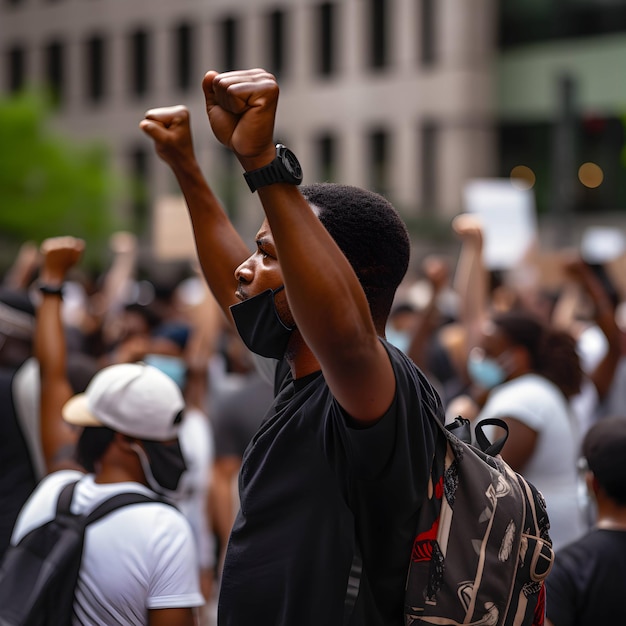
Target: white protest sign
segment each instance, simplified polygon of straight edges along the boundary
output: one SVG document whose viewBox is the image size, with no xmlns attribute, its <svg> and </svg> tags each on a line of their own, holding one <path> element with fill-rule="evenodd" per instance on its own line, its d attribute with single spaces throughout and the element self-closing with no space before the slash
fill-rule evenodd
<svg viewBox="0 0 626 626">
<path fill-rule="evenodd" d="M 614 260 L 621 256 L 626 250 L 626 238 L 622 230 L 616 227 L 606 226 L 591 226 L 586 228 L 583 234 L 581 242 L 581 254 L 584 260 L 590 263 L 600 264 Z"/>
<path fill-rule="evenodd" d="M 196 251 L 193 233 L 184 198 L 180 195 L 165 195 L 158 198 L 154 207 L 153 224 L 153 247 L 156 258 L 160 260 L 168 261 L 194 259 L 196 255 Z"/>
<path fill-rule="evenodd" d="M 464 199 L 465 211 L 478 215 L 483 226 L 484 245 L 483 250 L 484 263 L 488 269 L 509 269 L 519 264 L 537 239 L 537 225 L 534 193 L 529 189 L 524 189 L 514 186 L 510 179 L 476 179 L 468 182 L 464 189 Z"/>
</svg>

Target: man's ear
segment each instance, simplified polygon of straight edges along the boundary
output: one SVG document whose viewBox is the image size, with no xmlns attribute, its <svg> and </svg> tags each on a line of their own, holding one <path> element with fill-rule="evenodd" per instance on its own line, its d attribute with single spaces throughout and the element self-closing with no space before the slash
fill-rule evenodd
<svg viewBox="0 0 626 626">
<path fill-rule="evenodd" d="M 588 491 L 595 497 L 601 489 L 601 487 L 595 475 L 591 471 L 587 471 L 585 475 L 585 479 Z"/>
</svg>

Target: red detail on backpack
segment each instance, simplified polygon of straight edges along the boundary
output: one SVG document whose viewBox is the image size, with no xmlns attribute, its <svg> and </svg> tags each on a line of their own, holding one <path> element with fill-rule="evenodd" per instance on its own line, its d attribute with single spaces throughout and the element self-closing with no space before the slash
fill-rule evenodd
<svg viewBox="0 0 626 626">
<path fill-rule="evenodd" d="M 546 596 L 546 589 L 545 585 L 542 585 L 537 602 L 535 610 L 534 615 L 532 626 L 544 626 L 545 622 Z"/>
<path fill-rule="evenodd" d="M 432 560 L 433 543 L 436 541 L 439 524 L 439 518 L 433 524 L 429 530 L 419 534 L 414 541 L 411 558 L 413 562 L 422 562 Z"/>
<path fill-rule="evenodd" d="M 441 500 L 443 496 L 444 489 L 443 488 L 443 483 L 444 479 L 443 474 L 435 486 L 435 488 L 434 492 L 436 500 Z"/>
</svg>

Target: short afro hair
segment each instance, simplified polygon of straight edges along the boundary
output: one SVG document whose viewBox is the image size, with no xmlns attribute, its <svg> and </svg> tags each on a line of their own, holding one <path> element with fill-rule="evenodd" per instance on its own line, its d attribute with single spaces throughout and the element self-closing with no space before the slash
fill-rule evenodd
<svg viewBox="0 0 626 626">
<path fill-rule="evenodd" d="M 353 186 L 329 183 L 317 183 L 301 187 L 302 194 L 310 204 L 319 210 L 319 219 L 342 251 L 352 266 L 364 290 L 375 323 L 381 323 L 385 321 L 392 306 L 396 290 L 402 281 L 408 268 L 411 246 L 408 231 L 398 212 L 389 201 L 377 193 Z"/>
<path fill-rule="evenodd" d="M 621 506 L 626 506 L 626 456 L 623 452 L 626 448 L 626 417 L 620 415 L 603 418 L 590 427 L 584 438 L 582 445 L 582 454 L 586 458 L 588 466 L 595 476 L 598 482 L 608 495 Z"/>
</svg>

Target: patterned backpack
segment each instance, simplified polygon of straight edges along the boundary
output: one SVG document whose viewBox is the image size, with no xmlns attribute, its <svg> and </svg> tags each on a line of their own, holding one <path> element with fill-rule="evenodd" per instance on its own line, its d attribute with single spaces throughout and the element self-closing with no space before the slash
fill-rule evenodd
<svg viewBox="0 0 626 626">
<path fill-rule="evenodd" d="M 544 581 L 551 569 L 554 558 L 545 501 L 537 489 L 509 467 L 498 455 L 508 436 L 508 427 L 502 420 L 490 419 L 478 424 L 475 430 L 476 443 L 472 446 L 469 421 L 460 417 L 447 427 L 434 417 L 441 433 L 432 466 L 429 498 L 422 506 L 408 572 L 405 597 L 405 626 L 424 624 L 490 626 L 537 626 L 544 623 L 545 607 Z M 506 434 L 492 445 L 481 428 L 487 424 L 504 428 Z"/>
</svg>

